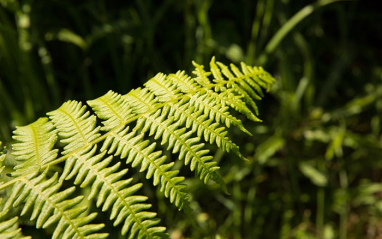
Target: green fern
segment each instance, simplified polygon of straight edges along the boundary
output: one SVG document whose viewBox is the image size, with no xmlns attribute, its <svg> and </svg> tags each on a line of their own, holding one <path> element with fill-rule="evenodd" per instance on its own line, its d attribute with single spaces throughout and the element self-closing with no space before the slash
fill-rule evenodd
<svg viewBox="0 0 382 239">
<path fill-rule="evenodd" d="M 28 239 L 31 237 L 26 237 L 22 236 L 21 232 L 21 228 L 18 227 L 18 223 L 19 219 L 17 216 L 10 218 L 6 217 L 9 210 L 2 210 L 2 212 L 0 212 L 0 238 L 5 239 Z M 2 147 L 2 143 L 0 140 L 0 165 L 2 165 L 0 168 L 0 174 L 2 174 L 4 170 L 5 166 L 3 166 L 6 155 L 6 149 Z M 2 201 L 0 198 L 0 205 Z"/>
<path fill-rule="evenodd" d="M 195 224 L 184 177 L 179 175 L 179 171 L 173 169 L 174 162 L 169 162 L 163 150 L 165 149 L 175 155 L 206 184 L 210 179 L 214 181 L 227 193 L 226 185 L 206 144 L 214 144 L 225 152 L 233 152 L 240 158 L 245 159 L 241 154 L 238 147 L 227 135 L 230 127 L 234 126 L 248 134 L 240 119 L 234 117 L 233 110 L 241 113 L 251 120 L 260 121 L 257 117 L 258 111 L 255 101 L 263 98 L 263 89 L 268 91 L 275 80 L 261 68 L 248 66 L 242 63 L 240 71 L 235 65 L 226 66 L 212 58 L 210 65 L 210 72 L 204 70 L 203 66 L 193 63 L 195 67 L 195 77 L 190 77 L 182 71 L 170 75 L 158 74 L 148 81 L 143 88 L 134 89 L 124 96 L 110 91 L 103 96 L 87 102 L 95 115 L 88 111 L 87 106 L 77 101 L 68 101 L 58 109 L 47 114 L 48 118 L 44 117 L 29 125 L 17 128 L 14 133 L 15 143 L 12 147 L 16 165 L 6 176 L 2 174 L 0 187 L 4 199 L 1 204 L 0 225 L 0 238 L 22 237 L 18 226 L 19 216 L 29 218 L 37 228 L 51 228 L 53 238 L 105 238 L 109 235 L 102 231 L 104 224 L 91 223 L 97 215 L 90 207 L 93 201 L 103 211 L 108 211 L 114 226 L 121 225 L 121 233 L 129 238 L 169 238 L 165 228 L 161 226 L 155 212 L 149 212 L 151 205 L 146 202 L 148 198 L 139 194 L 142 183 L 132 183 L 134 179 L 127 177 L 129 167 L 138 168 L 179 210 L 183 210 Z M 81 188 L 89 188 L 89 193 L 85 196 Z M 1 155 L 1 164 L 6 156 Z"/>
</svg>

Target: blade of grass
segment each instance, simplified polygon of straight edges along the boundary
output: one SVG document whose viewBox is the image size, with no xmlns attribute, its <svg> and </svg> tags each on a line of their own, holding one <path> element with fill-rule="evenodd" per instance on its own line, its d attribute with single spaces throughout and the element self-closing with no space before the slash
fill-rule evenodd
<svg viewBox="0 0 382 239">
<path fill-rule="evenodd" d="M 263 22 L 260 34 L 258 41 L 258 44 L 259 48 L 262 48 L 265 42 L 268 35 L 272 18 L 274 11 L 275 0 L 269 0 L 267 1 L 266 2 L 265 11 L 263 19 Z"/>
<path fill-rule="evenodd" d="M 274 52 L 277 47 L 286 36 L 290 32 L 303 20 L 314 12 L 323 7 L 332 3 L 342 1 L 352 1 L 350 0 L 321 0 L 306 6 L 299 11 L 288 20 L 276 33 L 271 39 L 266 46 L 264 51 L 258 59 L 258 65 L 265 65 L 268 59 L 268 55 Z"/>
<path fill-rule="evenodd" d="M 265 4 L 263 0 L 259 0 L 257 3 L 256 8 L 256 14 L 255 16 L 252 24 L 251 37 L 250 41 L 248 45 L 247 54 L 246 60 L 247 64 L 252 65 L 255 57 L 256 51 L 256 47 L 259 36 L 260 30 L 261 29 L 263 20 Z"/>
<path fill-rule="evenodd" d="M 303 37 L 301 33 L 295 33 L 294 36 L 294 40 L 299 48 L 303 57 L 303 68 L 304 66 L 303 76 L 300 81 L 294 95 L 294 97 L 291 103 L 291 106 L 294 111 L 294 112 L 298 112 L 301 106 L 301 100 L 305 93 L 312 79 L 314 70 L 313 69 L 314 67 L 313 58 L 309 48 L 309 46 Z"/>
<path fill-rule="evenodd" d="M 213 41 L 212 36 L 211 24 L 210 24 L 208 16 L 208 12 L 212 4 L 210 0 L 206 1 L 196 1 L 197 14 L 197 18 L 199 25 L 199 26 L 196 30 L 197 43 L 196 58 L 195 56 L 196 62 L 202 62 L 200 63 L 206 62 L 206 59 L 210 59 L 209 58 L 211 54 L 211 45 Z"/>
</svg>

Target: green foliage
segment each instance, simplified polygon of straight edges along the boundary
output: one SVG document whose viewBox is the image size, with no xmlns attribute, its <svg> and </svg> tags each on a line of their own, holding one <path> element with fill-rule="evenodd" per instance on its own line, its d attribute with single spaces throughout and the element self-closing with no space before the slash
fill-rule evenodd
<svg viewBox="0 0 382 239">
<path fill-rule="evenodd" d="M 5 239 L 13 239 L 11 238 L 20 239 L 26 239 L 31 237 L 23 237 L 21 233 L 21 228 L 19 228 L 18 221 L 18 217 L 14 217 L 9 219 L 6 218 L 7 210 L 6 210 L 0 213 L 0 221 L 1 219 L 0 226 L 0 236 Z M 5 149 L 3 148 L 2 147 L 2 143 L 0 140 L 0 165 L 2 165 L 0 169 L 0 174 L 3 173 L 5 166 L 3 166 L 6 155 L 7 154 L 4 154 Z M 0 203 L 2 202 L 1 200 Z"/>
<path fill-rule="evenodd" d="M 16 209 L 20 216 L 28 216 L 37 228 L 54 228 L 52 238 L 104 238 L 109 235 L 101 231 L 105 224 L 91 224 L 98 214 L 90 209 L 93 199 L 97 207 L 109 212 L 114 226 L 122 225 L 121 233 L 129 238 L 167 238 L 166 228 L 158 225 L 157 213 L 148 211 L 151 206 L 139 191 L 143 184 L 134 182 L 132 178 L 128 178 L 128 168 L 140 167 L 139 172 L 146 172 L 146 179 L 153 179 L 153 183 L 179 210 L 183 209 L 196 227 L 184 176 L 178 176 L 179 171 L 173 169 L 174 162 L 168 161 L 159 144 L 189 167 L 206 185 L 211 178 L 227 193 L 226 186 L 218 167 L 205 143 L 213 144 L 228 153 L 232 152 L 242 158 L 238 146 L 227 137 L 229 127 L 235 126 L 244 132 L 249 133 L 244 127 L 241 120 L 234 116 L 233 111 L 245 113 L 249 119 L 259 121 L 249 108 L 257 109 L 254 99 L 259 100 L 263 94 L 261 88 L 268 90 L 275 81 L 269 74 L 260 67 L 250 67 L 242 62 L 240 71 L 234 64 L 228 67 L 212 58 L 209 71 L 205 71 L 203 66 L 193 63 L 195 67 L 195 77 L 191 77 L 180 71 L 175 74 L 166 75 L 159 73 L 147 82 L 144 88 L 135 89 L 123 96 L 111 91 L 96 99 L 88 102 L 95 114 L 91 114 L 86 105 L 76 101 L 68 101 L 56 110 L 48 113 L 49 118 L 44 117 L 26 126 L 18 127 L 14 133 L 15 143 L 12 148 L 16 164 L 7 175 L 13 178 L 9 181 L 3 176 L 2 190 L 12 187 L 10 193 L 1 205 L 3 214 Z M 19 220 L 11 219 L 2 223 L 6 229 L 14 226 Z M 85 195 L 83 190 L 74 195 L 80 188 L 89 188 L 89 192 Z M 121 160 L 126 160 L 126 165 L 121 166 Z M 59 169 L 60 162 L 64 164 L 63 169 Z M 118 157 L 117 163 L 112 159 Z M 86 206 L 82 203 L 87 200 Z"/>
</svg>

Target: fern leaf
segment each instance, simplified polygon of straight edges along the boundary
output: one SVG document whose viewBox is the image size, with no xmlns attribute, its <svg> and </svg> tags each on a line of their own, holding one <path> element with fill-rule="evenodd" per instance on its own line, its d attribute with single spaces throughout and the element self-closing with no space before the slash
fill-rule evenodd
<svg viewBox="0 0 382 239">
<path fill-rule="evenodd" d="M 120 179 L 127 173 L 128 169 L 119 170 L 120 163 L 107 167 L 112 160 L 112 156 L 104 158 L 106 151 L 96 155 L 96 145 L 89 150 L 75 154 L 69 158 L 63 172 L 62 176 L 67 180 L 71 179 L 75 177 L 74 183 L 83 187 L 92 186 L 87 200 L 95 198 L 97 207 L 102 206 L 102 212 L 111 209 L 111 214 L 110 219 L 114 221 L 114 227 L 124 222 L 122 232 L 123 235 L 129 232 L 129 238 L 135 238 L 134 228 L 139 229 L 137 233 L 139 238 L 152 238 L 164 235 L 165 227 L 154 227 L 160 221 L 154 218 L 156 214 L 144 211 L 152 206 L 143 202 L 147 200 L 147 197 L 133 195 L 143 184 L 136 184 L 128 187 L 133 178 L 125 179 Z M 150 217 L 145 216 L 147 213 Z"/>
<path fill-rule="evenodd" d="M 211 74 L 211 72 L 206 72 L 203 65 L 200 65 L 195 62 L 193 62 L 194 67 L 195 65 L 195 70 L 192 72 L 197 76 L 194 78 L 196 82 L 200 85 L 204 87 L 207 87 L 211 85 L 211 81 L 210 81 L 209 77 Z"/>
<path fill-rule="evenodd" d="M 54 230 L 52 238 L 84 238 L 90 235 L 99 238 L 106 238 L 108 234 L 102 233 L 96 234 L 92 233 L 103 228 L 104 224 L 99 224 L 93 225 L 88 223 L 95 218 L 96 213 L 85 216 L 79 216 L 88 209 L 85 207 L 78 207 L 77 205 L 82 199 L 82 195 L 72 199 L 66 199 L 74 192 L 74 187 L 58 192 L 61 186 L 57 179 L 57 172 L 52 178 L 46 178 L 47 170 L 40 175 L 38 171 L 21 178 L 14 186 L 11 193 L 4 206 L 3 210 L 7 210 L 11 207 L 22 207 L 21 215 L 25 215 L 28 211 L 32 210 L 30 220 L 36 220 L 36 228 L 45 228 L 53 224 L 57 224 Z M 90 225 L 95 230 L 87 230 Z"/>
<path fill-rule="evenodd" d="M 91 114 L 82 103 L 75 101 L 68 101 L 58 109 L 48 113 L 49 118 L 42 118 L 29 125 L 17 128 L 14 133 L 14 138 L 17 142 L 13 145 L 13 151 L 17 164 L 11 173 L 12 179 L 0 183 L 0 190 L 9 187 L 10 195 L 1 203 L 2 209 L 0 217 L 6 215 L 11 208 L 19 207 L 21 216 L 29 216 L 38 228 L 54 227 L 53 238 L 105 238 L 107 234 L 98 232 L 103 228 L 104 224 L 90 224 L 97 214 L 89 212 L 87 206 L 80 206 L 84 196 L 71 197 L 78 187 L 91 189 L 86 202 L 90 203 L 94 200 L 97 207 L 110 211 L 110 218 L 115 226 L 121 225 L 121 232 L 129 238 L 168 238 L 164 227 L 160 226 L 155 212 L 150 212 L 151 205 L 147 203 L 147 197 L 136 193 L 142 187 L 141 183 L 132 184 L 133 178 L 125 178 L 129 167 L 140 167 L 140 172 L 146 172 L 146 179 L 152 179 L 154 184 L 179 210 L 183 210 L 191 219 L 192 223 L 196 225 L 184 182 L 185 177 L 179 176 L 179 170 L 173 170 L 174 162 L 167 162 L 167 157 L 158 148 L 160 144 L 181 160 L 205 183 L 211 178 L 227 193 L 225 183 L 219 172 L 219 167 L 211 155 L 205 144 L 213 144 L 227 152 L 233 152 L 242 158 L 239 148 L 228 136 L 228 130 L 233 126 L 249 134 L 242 122 L 233 112 L 244 114 L 250 120 L 259 121 L 256 100 L 263 98 L 263 90 L 268 91 L 275 80 L 260 67 L 251 67 L 241 63 L 241 69 L 233 65 L 227 66 L 212 59 L 210 63 L 210 72 L 206 71 L 203 66 L 194 62 L 195 70 L 195 77 L 189 77 L 183 70 L 167 76 L 160 73 L 156 75 L 141 88 L 136 89 L 123 96 L 110 91 L 103 96 L 87 102 L 96 115 Z M 0 220 L 0 237 L 22 237 L 17 225 L 17 217 Z M 120 162 L 114 163 L 112 154 L 126 160 L 123 168 Z M 58 168 L 58 163 L 64 163 L 63 171 L 52 174 L 52 168 Z M 0 174 L 4 167 L 2 163 L 6 155 L 0 154 Z"/>
<path fill-rule="evenodd" d="M 231 70 L 225 65 L 217 61 L 217 65 L 221 68 L 221 71 L 225 77 L 229 79 L 226 81 L 217 79 L 218 82 L 223 83 L 228 87 L 226 88 L 231 88 L 239 95 L 255 110 L 256 114 L 258 114 L 258 110 L 256 104 L 253 99 L 260 100 L 263 94 L 259 85 L 266 89 L 268 91 L 275 80 L 261 68 L 252 67 L 252 68 L 248 66 L 243 63 L 241 65 L 244 75 L 234 64 L 230 64 Z M 214 63 L 212 63 L 212 64 L 215 69 Z"/>
<path fill-rule="evenodd" d="M 271 86 L 275 83 L 275 79 L 267 72 L 261 67 L 253 67 L 249 66 L 242 62 L 241 64 L 241 68 L 243 73 L 248 76 L 249 83 L 252 87 L 252 84 L 257 84 L 263 88 L 268 92 L 269 91 Z M 252 79 L 252 83 L 251 81 L 250 79 Z"/>
<path fill-rule="evenodd" d="M 179 159 L 184 159 L 187 166 L 189 164 L 192 171 L 196 170 L 197 175 L 199 175 L 200 179 L 207 183 L 208 179 L 210 178 L 219 183 L 222 189 L 226 191 L 226 186 L 220 174 L 216 172 L 219 168 L 214 161 L 211 161 L 213 157 L 205 155 L 209 153 L 209 150 L 199 150 L 204 147 L 204 144 L 196 144 L 200 141 L 199 137 L 190 138 L 192 131 L 185 134 L 186 128 L 177 129 L 178 125 L 176 122 L 174 124 L 174 117 L 170 117 L 165 120 L 168 112 L 161 111 L 161 109 L 154 111 L 157 99 L 153 93 L 148 92 L 148 89 L 137 89 L 124 96 L 125 100 L 131 102 L 132 107 L 137 111 L 137 114 L 141 113 L 134 131 L 140 130 L 144 133 L 151 128 L 151 136 L 155 131 L 155 139 L 162 138 L 161 145 L 168 144 L 168 150 L 172 149 L 172 153 L 178 153 L 180 150 Z M 212 106 L 211 110 L 221 113 Z M 227 112 L 227 117 L 231 117 L 230 116 Z"/>
<path fill-rule="evenodd" d="M 109 148 L 108 153 L 111 154 L 118 155 L 122 158 L 127 158 L 126 163 L 131 163 L 133 168 L 141 164 L 141 172 L 148 170 L 146 176 L 147 180 L 154 176 L 154 186 L 158 185 L 160 181 L 160 190 L 180 209 L 184 207 L 189 208 L 188 197 L 184 191 L 185 185 L 180 183 L 185 179 L 182 177 L 176 177 L 179 171 L 169 171 L 173 164 L 163 164 L 167 158 L 160 152 L 152 152 L 155 147 L 155 143 L 148 146 L 149 140 L 143 141 L 143 133 L 149 129 L 148 124 L 146 124 L 140 135 L 135 136 L 135 131 L 128 133 L 128 128 L 118 132 L 114 131 L 106 138 L 101 151 L 107 150 Z M 145 108 L 148 110 L 149 101 L 144 107 L 139 107 L 139 103 L 144 101 L 138 97 L 134 97 L 130 102 L 134 101 L 133 105 L 136 108 Z M 150 131 L 152 135 L 155 131 L 158 139 L 161 130 L 156 127 L 158 124 L 152 124 Z M 100 112 L 101 106 L 96 106 L 102 102 L 94 102 L 93 106 L 97 107 L 96 114 L 104 114 Z M 137 128 L 145 122 L 140 118 L 137 123 Z M 152 118 L 158 117 L 160 110 L 154 114 L 157 115 Z M 139 95 L 141 91 L 137 90 L 135 94 Z M 186 213 L 190 212 L 190 209 L 184 209 Z M 158 75 L 155 79 L 164 76 Z M 156 85 L 160 84 L 158 79 Z M 150 101 L 151 98 L 145 98 Z M 139 99 L 141 100 L 134 100 L 134 98 Z"/>
<path fill-rule="evenodd" d="M 61 138 L 60 142 L 65 143 L 66 145 L 62 154 L 67 154 L 77 149 L 91 145 L 91 142 L 99 137 L 100 137 L 99 126 L 96 127 L 96 116 L 90 114 L 90 112 L 86 111 L 86 106 L 83 106 L 82 103 L 75 101 L 68 101 L 62 105 L 59 109 L 48 113 L 50 118 L 58 130 L 58 133 Z"/>
<path fill-rule="evenodd" d="M 92 108 L 95 112 L 99 118 L 103 120 L 102 122 L 104 126 L 100 129 L 104 131 L 109 131 L 118 126 L 126 124 L 128 120 L 134 117 L 135 115 L 127 102 L 123 99 L 121 95 L 110 90 L 108 93 L 94 100 L 88 101 L 87 102 Z"/>
<path fill-rule="evenodd" d="M 160 184 L 160 189 L 164 194 L 165 196 L 170 198 L 170 202 L 175 204 L 181 210 L 184 206 L 189 207 L 189 201 L 187 195 L 184 191 L 186 186 L 182 183 L 185 177 L 177 177 L 178 171 L 176 170 L 170 170 L 174 163 L 164 164 L 166 158 L 161 151 L 154 151 L 156 143 L 150 144 L 149 140 L 142 141 L 143 137 L 142 133 L 136 136 L 135 137 L 136 130 L 128 133 L 129 127 L 119 132 L 115 132 L 107 137 L 101 150 L 109 149 L 107 153 L 111 154 L 118 155 L 122 158 L 127 158 L 126 163 L 131 163 L 133 168 L 141 165 L 140 171 L 142 172 L 147 170 L 146 178 L 149 179 L 153 177 L 153 182 L 154 186 Z"/>
<path fill-rule="evenodd" d="M 209 142 L 211 144 L 215 143 L 218 147 L 227 152 L 232 151 L 241 158 L 245 158 L 241 154 L 238 146 L 234 143 L 226 136 L 228 132 L 226 128 L 221 126 L 218 122 L 214 122 L 213 119 L 209 119 L 208 115 L 203 114 L 203 110 L 196 111 L 194 107 L 190 106 L 187 104 L 183 104 L 180 101 L 179 103 L 171 105 L 171 111 L 175 111 L 172 114 L 170 111 L 169 115 L 174 114 L 174 120 L 180 125 L 184 125 L 186 128 L 191 130 L 191 132 L 196 133 L 199 138 L 204 138 L 205 142 Z"/>
<path fill-rule="evenodd" d="M 219 100 L 223 106 L 228 105 L 235 110 L 239 112 L 244 114 L 247 118 L 253 121 L 262 121 L 257 118 L 241 99 L 242 96 L 233 93 L 233 89 L 227 89 L 225 86 L 226 81 L 222 75 L 221 69 L 216 65 L 214 57 L 210 63 L 211 72 L 214 78 L 214 82 L 219 83 L 215 87 L 215 91 L 209 90 L 209 94 L 213 94 L 215 98 Z M 221 63 L 217 63 L 227 72 L 226 66 Z M 256 106 L 255 113 L 258 114 L 258 110 Z M 216 92 L 214 92 L 219 90 L 220 94 Z M 221 86 L 220 83 L 224 83 Z"/>
<path fill-rule="evenodd" d="M 175 84 L 174 83 L 173 85 L 171 81 L 166 80 L 167 76 L 161 73 L 160 73 L 145 83 L 145 87 L 155 94 L 159 102 L 167 102 L 177 100 L 182 96 L 181 90 L 177 88 Z"/>
<path fill-rule="evenodd" d="M 170 202 L 174 202 L 176 206 L 180 209 L 184 206 L 188 207 L 188 198 L 183 190 L 186 187 L 180 183 L 185 179 L 182 177 L 176 177 L 178 171 L 169 171 L 173 164 L 164 164 L 166 158 L 165 156 L 159 157 L 163 154 L 159 152 L 152 153 L 155 143 L 148 147 L 148 140 L 141 142 L 144 136 L 143 134 L 135 135 L 135 131 L 128 133 L 129 127 L 125 129 L 120 131 L 115 130 L 106 138 L 101 150 L 102 151 L 108 150 L 109 154 L 119 155 L 122 159 L 127 158 L 126 163 L 131 163 L 133 168 L 141 164 L 141 172 L 148 170 L 147 171 L 146 179 L 154 178 L 153 184 L 155 186 L 161 183 L 160 187 L 161 191 L 165 193 L 165 196 L 170 198 Z M 107 112 L 120 112 L 118 103 L 113 105 L 104 103 L 105 101 L 94 100 L 90 103 L 98 116 L 101 118 L 102 115 L 112 115 Z M 126 100 L 118 95 L 113 94 L 113 97 L 119 99 L 119 104 L 125 104 Z M 124 124 L 123 117 L 115 117 L 119 124 Z M 108 93 L 100 98 L 105 99 L 110 98 L 110 93 Z M 111 119 L 103 117 L 107 122 Z M 162 77 L 160 74 L 155 77 Z M 107 123 L 102 122 L 105 126 Z"/>
<path fill-rule="evenodd" d="M 122 97 L 129 103 L 136 114 L 143 114 L 152 112 L 156 110 L 156 106 L 158 102 L 158 98 L 155 98 L 155 95 L 151 92 L 149 92 L 147 88 L 138 88 L 131 91 L 127 94 Z"/>
<path fill-rule="evenodd" d="M 18 224 L 19 218 L 16 216 L 9 219 L 5 219 L 7 214 L 9 210 L 4 210 L 0 212 L 0 238 L 5 239 L 31 239 L 31 237 L 24 237 L 21 233 L 21 229 Z M 3 164 L 6 156 L 1 149 L 0 149 L 0 174 L 2 173 L 5 167 Z M 1 140 L 0 143 L 0 148 L 1 148 L 2 144 Z M 3 201 L 1 197 L 0 199 L 0 203 Z"/>
<path fill-rule="evenodd" d="M 240 79 L 235 81 L 232 85 L 236 86 L 234 88 L 238 90 L 238 92 L 240 88 L 240 94 L 243 95 L 247 102 L 257 110 L 257 107 L 255 103 L 252 99 L 260 100 L 263 95 L 262 91 L 261 90 L 256 83 L 252 81 L 249 77 L 244 75 L 235 65 L 231 64 L 230 67 L 231 67 L 231 71 L 235 74 L 235 78 L 236 78 Z"/>
<path fill-rule="evenodd" d="M 208 156 L 209 150 L 200 150 L 205 147 L 200 141 L 200 137 L 192 137 L 192 131 L 187 132 L 185 127 L 178 128 L 178 124 L 174 120 L 173 116 L 167 118 L 168 112 L 159 109 L 155 112 L 151 114 L 141 114 L 141 117 L 137 120 L 137 125 L 134 130 L 140 130 L 143 134 L 151 128 L 152 128 L 151 132 L 155 134 L 154 139 L 162 138 L 161 145 L 167 144 L 167 149 L 172 151 L 174 154 L 179 152 L 179 159 L 185 161 L 185 165 L 191 164 L 190 165 L 191 172 L 195 170 L 197 175 L 201 178 L 206 184 L 209 178 L 216 180 L 224 191 L 226 187 L 224 181 L 221 176 L 217 171 L 219 168 L 213 160 L 212 162 L 213 156 Z M 149 104 L 149 102 L 145 102 L 143 98 L 141 101 L 136 101 L 137 107 L 142 103 L 142 107 Z"/>
<path fill-rule="evenodd" d="M 13 146 L 13 154 L 18 162 L 18 163 L 15 167 L 16 172 L 12 173 L 13 176 L 21 175 L 27 171 L 39 170 L 39 168 L 56 159 L 58 153 L 58 149 L 53 149 L 54 145 L 57 140 L 56 130 L 54 129 L 54 125 L 48 121 L 48 118 L 41 118 L 30 125 L 19 127 L 15 130 L 13 138 L 18 141 Z"/>
<path fill-rule="evenodd" d="M 194 106 L 196 110 L 203 110 L 206 115 L 218 122 L 224 123 L 228 129 L 232 125 L 236 126 L 244 132 L 251 135 L 245 128 L 240 120 L 230 114 L 228 110 L 228 106 L 224 106 L 216 101 L 213 97 L 208 96 L 207 94 L 203 94 L 203 92 L 199 92 L 190 96 L 190 103 L 189 101 L 190 106 Z"/>
<path fill-rule="evenodd" d="M 152 227 L 159 222 L 159 220 L 142 217 L 138 215 L 146 215 L 142 210 L 152 206 L 148 204 L 142 204 L 140 200 L 136 205 L 132 205 L 129 190 L 123 189 L 132 179 L 118 181 L 128 170 L 123 170 L 113 173 L 119 169 L 119 164 L 106 168 L 111 159 L 104 159 L 104 153 L 92 157 L 96 150 L 95 146 L 90 152 L 85 152 L 88 150 L 74 151 L 80 147 L 91 146 L 93 140 L 97 139 L 100 135 L 99 128 L 95 126 L 96 116 L 89 116 L 90 113 L 86 111 L 86 107 L 78 102 L 72 101 L 66 103 L 57 110 L 50 113 L 49 114 L 57 129 L 60 136 L 60 142 L 66 144 L 64 154 L 69 154 L 70 156 L 67 160 L 67 165 L 64 169 L 62 178 L 69 179 L 77 174 L 75 184 L 81 184 L 82 188 L 93 182 L 89 200 L 98 194 L 97 206 L 103 205 L 103 211 L 108 210 L 114 201 L 113 211 L 119 211 L 115 209 L 119 203 L 122 207 L 118 214 L 112 214 L 111 219 L 117 217 L 114 224 L 117 225 L 125 219 L 122 233 L 125 234 L 131 229 L 139 227 L 139 235 L 155 236 L 150 231 L 164 232 L 165 228 L 161 227 Z M 130 231 L 130 238 L 133 238 L 133 231 Z M 101 193 L 96 192 L 101 187 Z M 150 225 L 151 228 L 147 228 L 145 224 Z M 132 194 L 137 190 L 130 190 Z M 104 161 L 95 164 L 100 160 Z M 71 128 L 71 131 L 66 130 Z"/>
<path fill-rule="evenodd" d="M 167 78 L 161 74 L 160 77 L 155 77 L 147 82 L 145 86 L 159 98 L 163 94 L 170 95 L 171 97 L 166 98 L 160 118 L 166 117 L 168 118 L 174 114 L 174 121 L 177 121 L 178 126 L 186 123 L 186 128 L 190 128 L 192 125 L 192 132 L 197 131 L 197 136 L 212 144 L 216 142 L 217 146 L 228 152 L 231 151 L 235 152 L 238 156 L 242 158 L 237 145 L 224 136 L 228 133 L 224 127 L 217 127 L 221 124 L 217 122 L 213 123 L 213 119 L 207 119 L 210 115 L 202 114 L 204 110 L 196 110 L 195 107 L 189 104 L 188 97 L 181 94 L 179 89 L 176 88 L 178 82 L 173 82 L 178 78 L 174 77 L 169 80 L 170 77 Z M 220 95 L 210 90 L 206 91 L 203 89 L 199 89 L 204 92 L 208 92 L 214 96 L 212 97 L 220 98 L 223 104 L 226 103 Z M 150 135 L 152 135 L 154 131 L 158 131 L 157 127 L 151 127 L 150 131 Z M 167 116 L 164 112 L 169 112 Z M 185 78 L 182 82 L 187 81 Z M 159 110 L 156 114 L 159 115 Z"/>
<path fill-rule="evenodd" d="M 209 95 L 205 93 L 211 91 L 204 90 L 200 91 L 200 90 L 190 94 L 190 105 L 196 106 L 196 109 L 203 109 L 205 114 L 208 114 L 210 118 L 214 118 L 218 122 L 225 124 L 229 128 L 231 124 L 239 127 L 242 131 L 251 134 L 243 127 L 242 122 L 233 116 L 227 111 L 228 109 L 225 102 L 220 102 L 216 100 L 216 94 Z M 219 86 L 211 83 L 208 77 L 212 73 L 204 71 L 204 67 L 194 62 L 192 63 L 196 68 L 193 73 L 197 75 L 196 80 L 201 86 L 202 89 L 205 89 L 217 87 Z"/>
<path fill-rule="evenodd" d="M 186 94 L 195 92 L 199 90 L 201 90 L 201 85 L 200 85 L 196 82 L 194 78 L 192 78 L 189 76 L 183 71 L 179 71 L 175 74 L 169 74 L 167 78 L 174 85 L 184 93 Z"/>
</svg>

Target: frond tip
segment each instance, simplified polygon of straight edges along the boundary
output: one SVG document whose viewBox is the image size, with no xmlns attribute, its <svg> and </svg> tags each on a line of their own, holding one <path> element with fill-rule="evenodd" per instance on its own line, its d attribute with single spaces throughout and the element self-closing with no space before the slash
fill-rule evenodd
<svg viewBox="0 0 382 239">
<path fill-rule="evenodd" d="M 238 158 L 245 159 L 239 147 L 229 135 L 231 128 L 235 127 L 247 134 L 252 135 L 245 127 L 240 114 L 255 122 L 261 121 L 258 117 L 257 101 L 264 97 L 264 90 L 268 91 L 275 80 L 260 67 L 251 67 L 242 63 L 239 68 L 233 65 L 226 66 L 213 58 L 210 63 L 210 72 L 203 66 L 195 63 L 194 77 L 188 75 L 183 71 L 168 75 L 160 73 L 145 83 L 143 87 L 135 89 L 124 95 L 109 91 L 103 96 L 87 102 L 88 106 L 80 102 L 70 101 L 31 124 L 17 128 L 14 132 L 13 156 L 16 164 L 7 177 L 3 176 L 5 153 L 0 143 L 0 195 L 5 197 L 0 202 L 0 238 L 24 238 L 19 227 L 20 217 L 28 217 L 35 227 L 51 233 L 52 238 L 104 238 L 108 236 L 106 225 L 120 226 L 122 235 L 126 235 L 130 239 L 169 238 L 165 227 L 161 226 L 157 213 L 149 211 L 152 205 L 147 202 L 149 198 L 141 194 L 142 182 L 137 181 L 136 174 L 144 173 L 147 180 L 152 180 L 152 184 L 179 210 L 183 210 L 190 219 L 192 224 L 198 227 L 192 209 L 184 177 L 174 167 L 173 157 L 178 159 L 203 182 L 214 181 L 224 192 L 228 194 L 219 166 L 210 152 L 218 148 L 225 152 L 237 154 Z M 112 223 L 92 223 L 98 214 L 108 211 L 108 217 L 102 217 Z M 135 172 L 130 168 L 139 168 Z"/>
</svg>

